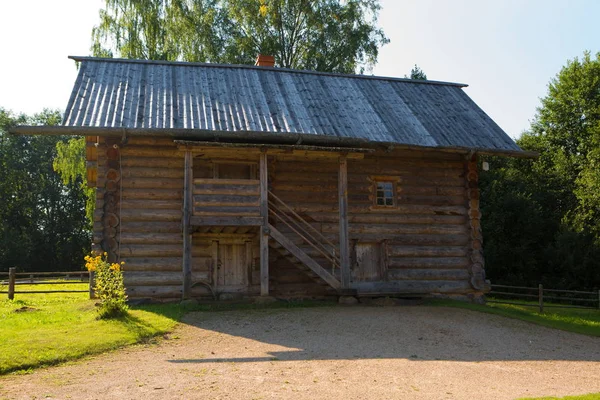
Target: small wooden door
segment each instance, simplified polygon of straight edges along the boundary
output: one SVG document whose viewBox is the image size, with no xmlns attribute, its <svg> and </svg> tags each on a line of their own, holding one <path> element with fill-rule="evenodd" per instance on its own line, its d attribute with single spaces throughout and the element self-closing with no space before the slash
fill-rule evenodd
<svg viewBox="0 0 600 400">
<path fill-rule="evenodd" d="M 249 281 L 249 276 L 251 261 L 248 257 L 247 244 L 219 244 L 217 270 L 217 287 L 244 287 L 248 285 Z"/>
<path fill-rule="evenodd" d="M 353 271 L 353 281 L 376 281 L 383 280 L 385 275 L 385 267 L 383 264 L 381 254 L 381 245 L 378 243 L 359 243 L 354 244 L 355 260 Z"/>
</svg>

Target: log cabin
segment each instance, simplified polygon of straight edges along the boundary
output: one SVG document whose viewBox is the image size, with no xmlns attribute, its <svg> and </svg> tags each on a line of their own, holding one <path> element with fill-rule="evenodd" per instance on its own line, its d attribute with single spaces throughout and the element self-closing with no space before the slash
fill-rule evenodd
<svg viewBox="0 0 600 400">
<path fill-rule="evenodd" d="M 529 157 L 466 94 L 462 84 L 359 75 L 347 75 L 275 68 L 272 57 L 259 56 L 255 66 L 72 57 L 80 67 L 61 127 L 14 127 L 13 134 L 85 135 L 88 185 L 96 188 L 97 198 L 93 228 L 93 248 L 107 252 L 110 261 L 125 261 L 124 274 L 129 299 L 146 298 L 163 301 L 212 297 L 223 299 L 235 297 L 317 298 L 333 296 L 443 296 L 480 301 L 490 288 L 485 276 L 479 206 L 478 159 L 487 155 Z"/>
</svg>

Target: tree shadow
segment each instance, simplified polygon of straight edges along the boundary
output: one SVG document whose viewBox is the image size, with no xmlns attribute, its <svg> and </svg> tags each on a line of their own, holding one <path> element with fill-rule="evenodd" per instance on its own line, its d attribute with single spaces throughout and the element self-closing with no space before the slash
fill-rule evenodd
<svg viewBox="0 0 600 400">
<path fill-rule="evenodd" d="M 600 339 L 548 328 L 517 320 L 456 308 L 422 306 L 402 307 L 374 307 L 356 306 L 295 309 L 277 309 L 190 313 L 183 318 L 183 322 L 194 327 L 191 340 L 206 342 L 207 357 L 171 359 L 170 363 L 269 362 L 278 361 L 323 360 L 388 359 L 471 361 L 532 361 L 551 360 L 596 362 L 600 360 Z M 216 336 L 220 345 L 214 345 Z"/>
</svg>

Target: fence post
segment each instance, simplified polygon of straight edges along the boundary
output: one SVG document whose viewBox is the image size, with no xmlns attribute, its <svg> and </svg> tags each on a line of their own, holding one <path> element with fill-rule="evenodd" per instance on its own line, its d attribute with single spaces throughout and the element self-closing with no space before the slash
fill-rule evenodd
<svg viewBox="0 0 600 400">
<path fill-rule="evenodd" d="M 90 299 L 94 299 L 95 298 L 94 287 L 94 271 L 89 271 L 89 297 Z"/>
<path fill-rule="evenodd" d="M 14 299 L 15 290 L 16 272 L 16 268 L 12 267 L 14 268 L 9 268 L 9 280 L 8 293 L 8 297 L 9 301 Z"/>
<path fill-rule="evenodd" d="M 539 312 L 542 313 L 543 313 L 543 285 L 541 284 L 539 284 L 538 288 L 539 306 Z"/>
</svg>

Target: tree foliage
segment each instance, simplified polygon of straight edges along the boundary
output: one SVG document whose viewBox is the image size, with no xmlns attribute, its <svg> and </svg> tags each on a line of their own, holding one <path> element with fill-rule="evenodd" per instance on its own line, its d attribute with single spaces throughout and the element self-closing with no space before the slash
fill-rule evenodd
<svg viewBox="0 0 600 400">
<path fill-rule="evenodd" d="M 380 28 L 376 25 L 380 6 L 377 0 L 132 0 L 106 0 L 105 9 L 100 11 L 100 22 L 92 31 L 92 52 L 95 56 L 135 58 L 159 60 L 253 64 L 258 53 L 274 55 L 278 66 L 287 68 L 304 69 L 332 72 L 352 73 L 373 67 L 377 59 L 379 48 L 389 41 Z"/>
<path fill-rule="evenodd" d="M 86 152 L 85 150 L 86 144 L 84 136 L 63 141 L 58 141 L 56 145 L 57 154 L 53 161 L 53 168 L 61 177 L 64 185 L 79 185 L 86 198 L 85 207 L 87 217 L 91 229 L 93 222 L 93 218 L 96 196 L 95 188 L 91 188 L 87 186 Z"/>
<path fill-rule="evenodd" d="M 27 271 L 37 271 L 71 269 L 81 269 L 81 259 L 89 249 L 90 237 L 84 208 L 85 198 L 79 184 L 64 184 L 53 168 L 53 163 L 56 153 L 56 144 L 63 138 L 52 136 L 14 136 L 7 133 L 8 129 L 17 124 L 40 125 L 57 125 L 60 121 L 59 111 L 46 111 L 31 117 L 20 115 L 16 116 L 0 107 L 0 172 L 2 176 L 0 180 L 0 214 L 0 270 L 6 271 L 11 266 Z"/>
<path fill-rule="evenodd" d="M 582 58 L 569 61 L 548 85 L 548 93 L 543 99 L 529 131 L 524 133 L 518 143 L 524 149 L 538 152 L 541 156 L 537 160 L 492 159 L 492 170 L 481 175 L 483 223 L 487 269 L 489 276 L 497 282 L 536 284 L 541 282 L 558 287 L 589 288 L 600 288 L 600 56 L 585 53 Z"/>
<path fill-rule="evenodd" d="M 410 72 L 410 76 L 408 77 L 405 75 L 406 78 L 408 78 L 416 80 L 427 80 L 427 76 L 421 68 L 416 64 L 413 67 Z"/>
</svg>

